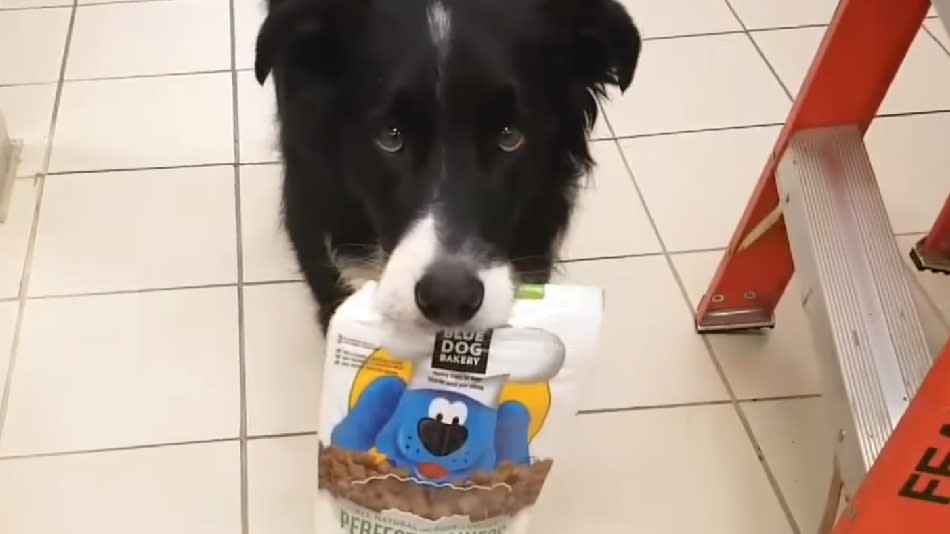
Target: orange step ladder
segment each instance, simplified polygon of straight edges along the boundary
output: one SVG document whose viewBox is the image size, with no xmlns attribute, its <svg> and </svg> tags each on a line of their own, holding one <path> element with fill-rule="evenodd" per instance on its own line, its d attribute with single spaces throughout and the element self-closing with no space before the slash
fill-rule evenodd
<svg viewBox="0 0 950 534">
<path fill-rule="evenodd" d="M 931 0 L 841 0 L 788 118 L 717 271 L 697 310 L 696 327 L 701 334 L 775 326 L 773 313 L 794 272 L 800 277 L 801 301 L 810 322 L 829 411 L 836 426 L 835 463 L 821 534 L 950 534 L 950 343 L 936 359 L 926 342 L 907 276 L 902 251 L 898 250 L 863 139 L 930 8 Z M 950 197 L 928 236 L 915 246 L 910 255 L 919 268 L 950 273 Z M 932 0 L 946 25 L 950 19 L 950 0 Z M 838 520 L 836 512 L 842 492 L 847 506 Z"/>
</svg>

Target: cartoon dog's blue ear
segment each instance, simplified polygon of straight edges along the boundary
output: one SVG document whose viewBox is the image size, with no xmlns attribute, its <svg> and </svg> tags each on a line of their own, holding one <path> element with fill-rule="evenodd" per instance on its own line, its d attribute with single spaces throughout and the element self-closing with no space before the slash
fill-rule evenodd
<svg viewBox="0 0 950 534">
<path fill-rule="evenodd" d="M 529 440 L 531 417 L 530 413 L 522 403 L 514 401 L 509 401 L 501 404 L 498 408 L 498 412 L 495 439 L 495 447 L 498 463 L 507 462 L 516 464 L 527 465 L 531 463 Z"/>
<path fill-rule="evenodd" d="M 330 444 L 333 446 L 355 451 L 367 452 L 376 445 L 382 430 L 391 419 L 406 388 L 405 382 L 399 377 L 388 376 L 377 379 L 366 388 L 355 405 L 339 424 L 332 430 Z"/>
</svg>

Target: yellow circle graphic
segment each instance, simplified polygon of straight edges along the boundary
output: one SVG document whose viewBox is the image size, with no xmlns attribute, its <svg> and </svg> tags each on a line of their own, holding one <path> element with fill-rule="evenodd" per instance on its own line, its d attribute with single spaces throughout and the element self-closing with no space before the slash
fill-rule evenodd
<svg viewBox="0 0 950 534">
<path fill-rule="evenodd" d="M 414 367 L 410 361 L 397 360 L 385 349 L 379 348 L 370 355 L 355 376 L 351 389 L 349 399 L 349 410 L 353 409 L 367 387 L 379 378 L 387 376 L 396 376 L 406 383 L 410 381 Z M 548 382 L 527 384 L 517 383 L 507 383 L 500 393 L 499 404 L 510 401 L 516 401 L 522 404 L 528 410 L 531 420 L 529 428 L 529 441 L 534 439 L 543 426 L 551 406 L 551 394 Z"/>
</svg>

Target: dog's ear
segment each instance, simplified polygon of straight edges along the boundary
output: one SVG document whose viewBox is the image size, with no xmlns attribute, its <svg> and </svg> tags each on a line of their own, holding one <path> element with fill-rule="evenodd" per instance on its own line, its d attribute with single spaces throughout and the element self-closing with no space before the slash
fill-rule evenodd
<svg viewBox="0 0 950 534">
<path fill-rule="evenodd" d="M 574 4 L 573 17 L 576 30 L 576 68 L 583 81 L 590 86 L 602 88 L 606 84 L 612 84 L 624 91 L 630 86 L 639 58 L 641 47 L 641 37 L 638 29 L 625 8 L 615 0 L 582 0 Z"/>
<path fill-rule="evenodd" d="M 341 26 L 348 21 L 347 15 L 352 14 L 357 7 L 365 4 L 365 0 L 269 0 L 269 13 L 259 29 L 256 43 L 255 74 L 257 81 L 263 84 L 272 70 L 283 61 L 313 72 L 329 74 L 340 68 L 342 37 L 346 32 Z"/>
</svg>

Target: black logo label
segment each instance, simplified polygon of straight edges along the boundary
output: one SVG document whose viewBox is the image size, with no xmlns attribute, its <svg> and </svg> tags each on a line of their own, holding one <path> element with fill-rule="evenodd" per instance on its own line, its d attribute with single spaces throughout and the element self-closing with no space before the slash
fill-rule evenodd
<svg viewBox="0 0 950 534">
<path fill-rule="evenodd" d="M 898 493 L 902 497 L 945 506 L 950 505 L 950 451 L 950 447 L 940 439 L 940 443 L 935 443 L 924 451 L 913 471 L 909 473 Z M 939 437 L 944 438 L 950 438 L 950 424 L 943 424 L 939 431 Z"/>
<path fill-rule="evenodd" d="M 438 333 L 436 337 L 432 361 L 432 368 L 451 371 L 469 373 L 486 374 L 488 355 L 492 333 L 489 329 L 485 331 L 475 331 L 459 332 L 447 331 Z"/>
</svg>

